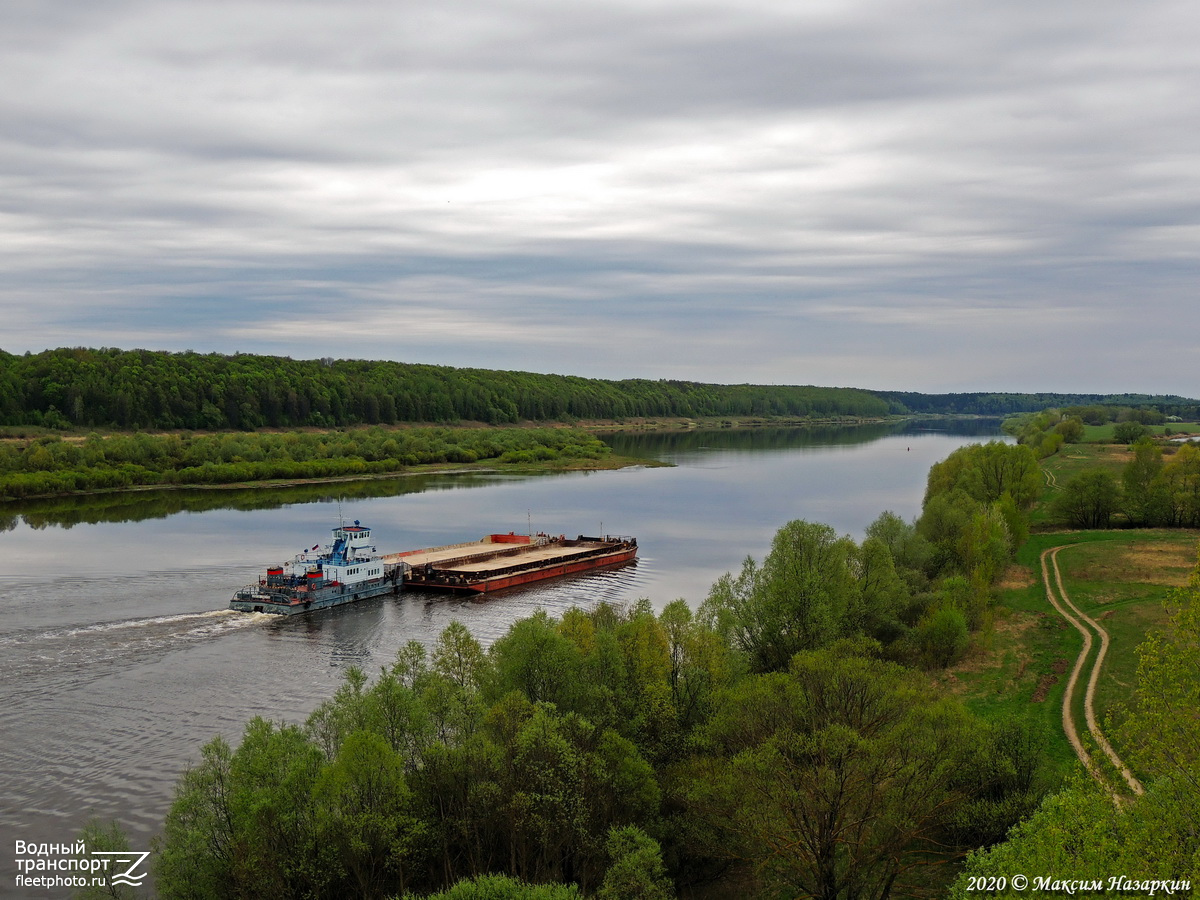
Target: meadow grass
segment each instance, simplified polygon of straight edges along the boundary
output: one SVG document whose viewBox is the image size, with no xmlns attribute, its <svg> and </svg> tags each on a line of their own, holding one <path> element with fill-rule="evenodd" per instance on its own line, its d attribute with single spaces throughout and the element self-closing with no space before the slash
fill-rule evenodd
<svg viewBox="0 0 1200 900">
<path fill-rule="evenodd" d="M 1132 451 L 1125 445 L 1097 444 L 1065 444 L 1057 453 L 1039 461 L 1044 475 L 1042 492 L 1030 514 L 1030 526 L 1035 530 L 1053 527 L 1054 523 L 1050 509 L 1052 501 L 1060 489 L 1075 476 L 1087 470 L 1099 468 L 1109 472 L 1119 480 L 1126 465 L 1133 457 Z"/>
<path fill-rule="evenodd" d="M 1061 551 L 1058 558 L 1066 590 L 1077 607 L 1096 621 L 1109 633 L 1110 646 L 1097 686 L 1095 702 L 1096 716 L 1119 754 L 1128 755 L 1120 745 L 1119 728 L 1136 683 L 1139 654 L 1138 649 L 1149 633 L 1163 629 L 1169 619 L 1166 604 L 1170 588 L 1183 586 L 1197 562 L 1198 532 L 1188 530 L 1142 530 L 1117 533 L 1116 539 L 1082 543 Z"/>
<path fill-rule="evenodd" d="M 1145 426 L 1149 435 L 1162 436 L 1167 433 L 1200 433 L 1200 423 L 1190 422 L 1172 422 L 1158 425 L 1149 425 Z M 1117 423 L 1110 422 L 1102 425 L 1084 425 L 1083 442 L 1098 443 L 1110 442 L 1114 440 L 1114 430 Z"/>
<path fill-rule="evenodd" d="M 1199 532 L 1175 530 L 1126 530 L 1040 533 L 1024 544 L 999 587 L 991 626 L 980 633 L 966 658 L 943 674 L 941 681 L 977 712 L 988 717 L 1016 716 L 1037 721 L 1045 728 L 1048 740 L 1047 752 L 1061 774 L 1075 765 L 1075 756 L 1063 732 L 1061 714 L 1065 686 L 1083 644 L 1082 636 L 1053 609 L 1046 597 L 1040 574 L 1040 555 L 1044 550 L 1070 544 L 1057 555 L 1066 590 L 1075 604 L 1109 631 L 1111 644 L 1097 685 L 1096 712 L 1101 725 L 1119 753 L 1123 753 L 1115 732 L 1136 681 L 1139 646 L 1151 631 L 1162 628 L 1168 618 L 1164 602 L 1171 587 L 1183 584 L 1196 563 Z M 1082 709 L 1083 684 L 1079 685 L 1074 713 L 1080 733 L 1086 733 Z M 1100 642 L 1094 641 L 1093 659 Z"/>
</svg>

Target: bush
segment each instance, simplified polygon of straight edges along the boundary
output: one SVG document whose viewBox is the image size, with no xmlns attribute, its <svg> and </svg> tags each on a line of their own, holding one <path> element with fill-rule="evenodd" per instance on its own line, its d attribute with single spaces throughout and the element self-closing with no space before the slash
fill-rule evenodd
<svg viewBox="0 0 1200 900">
<path fill-rule="evenodd" d="M 486 875 L 460 881 L 445 891 L 422 898 L 422 900 L 578 900 L 581 896 L 574 885 L 552 884 L 531 885 L 504 875 Z M 419 900 L 416 894 L 405 894 L 403 900 Z"/>
<path fill-rule="evenodd" d="M 1093 529 L 1110 527 L 1112 514 L 1117 510 L 1119 502 L 1118 483 L 1112 474 L 1103 470 L 1095 469 L 1082 472 L 1067 482 L 1051 504 L 1051 513 L 1057 521 L 1073 527 Z"/>
<path fill-rule="evenodd" d="M 1127 421 L 1116 424 L 1113 431 L 1114 440 L 1118 443 L 1132 444 L 1147 433 L 1147 429 L 1145 425 L 1135 421 Z"/>
<path fill-rule="evenodd" d="M 916 630 L 914 639 L 920 652 L 923 663 L 930 667 L 947 667 L 962 658 L 969 645 L 969 635 L 966 618 L 960 610 L 942 607 L 923 621 Z"/>
</svg>

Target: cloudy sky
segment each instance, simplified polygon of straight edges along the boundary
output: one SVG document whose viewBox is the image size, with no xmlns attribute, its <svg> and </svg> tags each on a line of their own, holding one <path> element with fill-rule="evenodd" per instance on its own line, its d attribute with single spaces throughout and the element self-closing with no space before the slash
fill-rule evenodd
<svg viewBox="0 0 1200 900">
<path fill-rule="evenodd" d="M 13 352 L 74 345 L 375 358 L 601 376 L 821 384 L 909 390 L 1056 390 L 1200 393 L 1197 288 L 1200 267 L 1200 6 L 1190 2 L 883 0 L 450 0 L 433 1 L 6 0 L 0 17 L 0 348 Z"/>
</svg>

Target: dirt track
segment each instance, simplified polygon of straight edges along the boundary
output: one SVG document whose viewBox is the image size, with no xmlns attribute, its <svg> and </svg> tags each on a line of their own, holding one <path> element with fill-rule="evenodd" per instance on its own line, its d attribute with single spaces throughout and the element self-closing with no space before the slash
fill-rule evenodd
<svg viewBox="0 0 1200 900">
<path fill-rule="evenodd" d="M 1132 792 L 1139 795 L 1144 793 L 1144 788 L 1114 750 L 1097 724 L 1094 709 L 1095 689 L 1109 644 L 1109 635 L 1103 627 L 1076 607 L 1065 590 L 1057 561 L 1058 551 L 1074 545 L 1062 545 L 1044 551 L 1041 555 L 1042 576 L 1047 598 L 1057 611 L 1084 636 L 1084 645 L 1076 661 L 1065 689 L 1063 703 L 1063 727 L 1067 737 L 1085 768 L 1116 797 L 1117 795 L 1082 743 L 1072 713 L 1075 692 L 1080 676 L 1088 662 L 1093 643 L 1093 634 L 1099 638 L 1100 648 L 1090 668 L 1084 699 L 1084 714 L 1087 727 L 1092 737 L 1120 774 Z M 1053 582 L 1049 575 L 1053 569 Z"/>
</svg>

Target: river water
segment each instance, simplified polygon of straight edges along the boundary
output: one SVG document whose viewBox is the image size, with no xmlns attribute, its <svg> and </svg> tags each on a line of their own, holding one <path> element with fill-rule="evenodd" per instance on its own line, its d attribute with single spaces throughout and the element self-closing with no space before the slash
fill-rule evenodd
<svg viewBox="0 0 1200 900">
<path fill-rule="evenodd" d="M 286 490 L 152 493 L 44 504 L 0 512 L 0 691 L 0 848 L 24 842 L 69 842 L 91 815 L 120 821 L 136 849 L 147 849 L 163 818 L 176 778 L 215 733 L 235 741 L 252 715 L 297 722 L 334 692 L 351 664 L 376 673 L 408 639 L 431 644 L 450 621 L 461 620 L 485 645 L 504 633 L 512 622 L 541 608 L 556 616 L 571 606 L 649 598 L 657 608 L 680 596 L 697 606 L 722 572 L 736 570 L 747 555 L 762 559 L 777 528 L 796 517 L 825 523 L 856 538 L 885 509 L 910 519 L 918 513 L 928 467 L 962 444 L 996 436 L 995 423 L 965 422 L 928 426 L 742 430 L 612 436 L 617 452 L 674 463 L 673 467 L 525 477 L 496 474 L 448 475 Z M 225 609 L 233 590 L 258 578 L 263 568 L 325 540 L 341 516 L 371 525 L 381 552 L 473 540 L 495 531 L 632 534 L 639 538 L 640 559 L 632 564 L 483 600 L 411 592 L 299 617 L 237 614 Z M 0 895 L 14 895 L 15 867 L 0 863 Z"/>
</svg>

